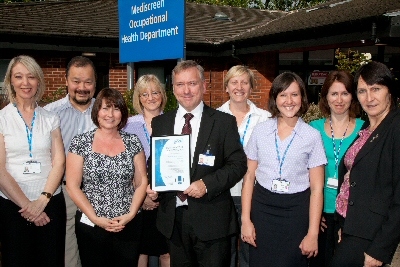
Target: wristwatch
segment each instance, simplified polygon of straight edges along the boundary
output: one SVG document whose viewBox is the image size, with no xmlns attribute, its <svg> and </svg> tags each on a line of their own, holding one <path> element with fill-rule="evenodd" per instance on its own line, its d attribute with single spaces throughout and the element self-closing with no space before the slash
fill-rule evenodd
<svg viewBox="0 0 400 267">
<path fill-rule="evenodd" d="M 52 196 L 52 194 L 47 192 L 42 192 L 41 195 L 43 195 L 47 197 L 49 200 Z"/>
</svg>

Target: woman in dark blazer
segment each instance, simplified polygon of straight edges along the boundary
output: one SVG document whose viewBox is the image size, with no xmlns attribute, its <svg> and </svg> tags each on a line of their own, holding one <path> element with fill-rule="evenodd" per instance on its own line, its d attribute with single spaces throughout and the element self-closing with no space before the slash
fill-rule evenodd
<svg viewBox="0 0 400 267">
<path fill-rule="evenodd" d="M 370 122 L 369 127 L 359 132 L 360 136 L 347 152 L 344 161 L 346 166 L 349 170 L 345 176 L 336 201 L 336 211 L 344 221 L 340 242 L 330 265 L 334 267 L 359 266 L 372 267 L 390 263 L 400 239 L 400 112 L 396 105 L 396 85 L 394 77 L 390 71 L 383 63 L 372 62 L 361 67 L 355 75 L 355 88 L 357 97 L 362 107 L 367 114 Z"/>
</svg>

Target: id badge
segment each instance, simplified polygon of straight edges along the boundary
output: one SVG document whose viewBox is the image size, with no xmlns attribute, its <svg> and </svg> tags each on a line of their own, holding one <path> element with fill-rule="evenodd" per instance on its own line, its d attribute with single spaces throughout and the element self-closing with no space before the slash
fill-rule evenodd
<svg viewBox="0 0 400 267">
<path fill-rule="evenodd" d="M 338 187 L 338 179 L 337 179 L 333 177 L 329 177 L 327 180 L 327 187 L 333 189 L 337 189 Z"/>
<path fill-rule="evenodd" d="M 290 190 L 289 189 L 290 182 L 289 182 L 285 180 L 279 179 L 275 179 L 272 181 L 272 185 L 271 189 L 273 192 L 286 193 Z"/>
<path fill-rule="evenodd" d="M 83 213 L 82 214 L 82 218 L 81 216 L 80 222 L 92 227 L 96 226 L 95 225 L 94 223 L 90 221 L 88 217 Z"/>
<path fill-rule="evenodd" d="M 199 165 L 214 166 L 215 156 L 204 154 L 199 154 L 199 159 L 198 163 Z"/>
<path fill-rule="evenodd" d="M 41 166 L 40 162 L 34 161 L 28 161 L 23 164 L 24 169 L 23 170 L 23 174 L 41 173 Z"/>
</svg>

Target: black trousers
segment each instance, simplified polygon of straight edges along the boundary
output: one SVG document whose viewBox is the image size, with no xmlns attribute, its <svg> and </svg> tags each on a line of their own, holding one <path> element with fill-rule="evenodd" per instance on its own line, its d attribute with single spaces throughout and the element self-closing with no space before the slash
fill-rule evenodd
<svg viewBox="0 0 400 267">
<path fill-rule="evenodd" d="M 100 266 L 109 267 L 109 266 L 128 267 L 137 266 L 139 255 L 139 245 L 142 226 L 142 213 L 137 214 L 133 220 L 126 224 L 124 229 L 117 233 L 109 232 L 98 226 L 90 226 L 81 222 L 80 221 L 83 212 L 77 211 L 75 227 L 79 251 L 82 267 L 102 267 Z"/>
<path fill-rule="evenodd" d="M 335 251 L 335 249 L 338 243 L 338 232 L 340 228 L 339 223 L 335 221 L 334 214 L 332 213 L 323 213 L 323 217 L 325 218 L 327 227 L 323 232 L 320 230 L 318 238 L 318 255 L 314 258 L 315 257 L 310 258 L 309 267 L 328 267 L 331 260 Z"/>
<path fill-rule="evenodd" d="M 218 239 L 207 241 L 203 241 L 198 238 L 193 231 L 193 229 L 188 221 L 187 214 L 187 206 L 185 206 L 176 208 L 175 223 L 172 236 L 168 243 L 169 243 L 171 262 L 171 266 L 176 267 L 230 267 L 230 236 Z"/>
<path fill-rule="evenodd" d="M 0 220 L 2 255 L 2 266 L 6 267 L 10 266 L 14 267 L 39 266 L 64 266 L 65 235 L 66 221 L 66 211 L 63 193 L 61 192 L 51 198 L 44 211 L 47 214 L 51 221 L 44 226 L 36 226 L 25 219 L 19 214 L 20 207 L 11 201 L 0 197 Z"/>
</svg>

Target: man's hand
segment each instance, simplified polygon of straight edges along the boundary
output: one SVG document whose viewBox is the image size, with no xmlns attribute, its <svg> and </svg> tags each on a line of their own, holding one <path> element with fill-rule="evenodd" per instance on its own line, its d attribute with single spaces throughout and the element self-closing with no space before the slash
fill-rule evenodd
<svg viewBox="0 0 400 267">
<path fill-rule="evenodd" d="M 206 186 L 203 180 L 198 180 L 194 182 L 183 192 L 183 193 L 195 198 L 200 198 L 204 196 L 206 192 Z"/>
<path fill-rule="evenodd" d="M 369 254 L 364 253 L 365 258 L 364 263 L 364 267 L 378 267 L 383 265 L 383 262 L 380 261 L 375 259 L 368 255 Z"/>
</svg>

